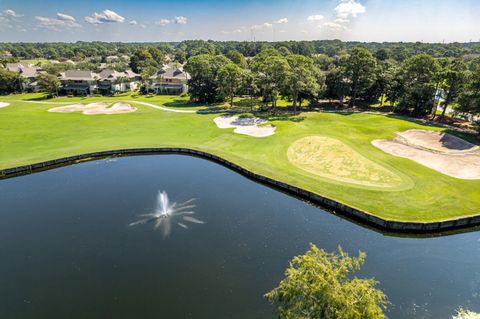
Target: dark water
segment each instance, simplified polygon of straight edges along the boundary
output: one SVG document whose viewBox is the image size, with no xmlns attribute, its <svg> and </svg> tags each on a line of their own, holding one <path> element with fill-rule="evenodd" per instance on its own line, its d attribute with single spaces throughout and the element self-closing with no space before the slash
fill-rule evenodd
<svg viewBox="0 0 480 319">
<path fill-rule="evenodd" d="M 388 314 L 390 318 L 449 318 L 460 305 L 480 312 L 480 232 L 425 239 L 388 237 L 349 222 L 289 196 L 255 183 L 219 165 L 204 160 L 183 156 L 163 156 L 135 157 L 86 163 L 31 175 L 0 181 L 0 318 L 274 318 L 273 309 L 261 296 L 277 285 L 290 258 L 306 251 L 310 242 L 330 251 L 341 245 L 352 254 L 362 250 L 367 252 L 367 261 L 359 276 L 376 277 L 392 303 Z M 167 190 L 171 201 L 183 201 L 196 197 L 195 217 L 207 224 L 190 224 L 189 230 L 174 225 L 171 235 L 165 239 L 151 224 L 128 227 L 140 215 L 154 210 L 158 190 Z"/>
</svg>

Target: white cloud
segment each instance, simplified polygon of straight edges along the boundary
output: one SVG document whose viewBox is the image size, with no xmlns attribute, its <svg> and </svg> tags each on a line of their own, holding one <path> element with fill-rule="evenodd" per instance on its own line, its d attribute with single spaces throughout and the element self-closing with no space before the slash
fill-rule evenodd
<svg viewBox="0 0 480 319">
<path fill-rule="evenodd" d="M 7 9 L 2 12 L 2 16 L 7 17 L 11 17 L 16 18 L 14 17 L 19 17 L 19 16 L 15 11 L 10 9 Z"/>
<path fill-rule="evenodd" d="M 331 22 L 326 22 L 322 25 L 325 27 L 333 31 L 344 31 L 348 29 L 348 28 L 343 25 L 337 23 Z"/>
<path fill-rule="evenodd" d="M 158 21 L 154 24 L 164 27 L 162 26 L 165 26 L 171 23 L 171 21 L 167 19 L 162 19 Z"/>
<path fill-rule="evenodd" d="M 67 21 L 76 22 L 76 19 L 72 16 L 62 13 L 57 13 L 57 18 L 58 20 Z"/>
<path fill-rule="evenodd" d="M 138 24 L 136 20 L 132 20 L 128 23 L 131 25 L 137 25 Z"/>
<path fill-rule="evenodd" d="M 23 17 L 23 15 L 18 14 L 18 13 L 11 9 L 7 9 L 0 12 L 0 22 L 2 29 L 7 28 L 11 29 L 13 28 L 12 23 L 17 23 L 19 19 L 17 19 Z"/>
<path fill-rule="evenodd" d="M 111 10 L 107 9 L 102 12 L 103 13 L 99 13 L 95 12 L 92 16 L 88 16 L 84 18 L 87 23 L 93 24 L 114 23 L 123 23 L 125 20 L 125 18 L 119 15 L 115 12 Z"/>
<path fill-rule="evenodd" d="M 265 23 L 258 25 L 254 25 L 250 28 L 253 30 L 258 30 L 269 29 L 273 27 L 273 24 L 268 22 L 265 22 Z"/>
<path fill-rule="evenodd" d="M 341 1 L 334 10 L 335 10 L 336 13 L 338 18 L 346 19 L 352 17 L 354 18 L 358 16 L 358 15 L 366 12 L 366 7 L 356 0 L 341 0 Z"/>
<path fill-rule="evenodd" d="M 336 23 L 349 23 L 350 21 L 351 20 L 340 18 L 338 18 L 333 21 Z"/>
<path fill-rule="evenodd" d="M 315 22 L 323 20 L 324 17 L 321 15 L 312 15 L 307 18 L 308 23 L 309 22 Z"/>
<path fill-rule="evenodd" d="M 174 23 L 177 24 L 187 24 L 187 18 L 183 16 L 177 16 L 176 18 L 175 16 Z"/>
<path fill-rule="evenodd" d="M 288 19 L 289 18 L 284 18 L 280 19 L 274 22 L 276 24 L 287 24 L 289 22 Z"/>
<path fill-rule="evenodd" d="M 61 14 L 57 14 L 57 18 L 51 18 L 40 16 L 35 16 L 36 21 L 37 19 L 38 25 L 39 27 L 48 29 L 56 31 L 60 31 L 60 28 L 80 28 L 81 26 L 80 24 L 76 23 L 74 18 L 70 16 Z M 70 18 L 65 18 L 68 17 Z"/>
</svg>

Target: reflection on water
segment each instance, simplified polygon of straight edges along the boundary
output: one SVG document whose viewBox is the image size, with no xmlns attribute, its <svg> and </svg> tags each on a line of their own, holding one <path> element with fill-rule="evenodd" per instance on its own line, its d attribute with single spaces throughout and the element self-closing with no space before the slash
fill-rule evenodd
<svg viewBox="0 0 480 319">
<path fill-rule="evenodd" d="M 154 212 L 152 213 L 140 215 L 141 219 L 131 223 L 128 225 L 133 226 L 152 222 L 155 223 L 154 229 L 159 229 L 162 233 L 164 237 L 168 237 L 171 233 L 172 224 L 175 223 L 179 226 L 186 229 L 190 228 L 186 223 L 204 224 L 205 222 L 190 216 L 196 213 L 192 209 L 196 207 L 192 203 L 195 199 L 193 198 L 185 202 L 178 204 L 175 202 L 170 204 L 168 196 L 165 191 L 161 192 L 159 190 L 157 198 L 157 204 Z"/>
</svg>

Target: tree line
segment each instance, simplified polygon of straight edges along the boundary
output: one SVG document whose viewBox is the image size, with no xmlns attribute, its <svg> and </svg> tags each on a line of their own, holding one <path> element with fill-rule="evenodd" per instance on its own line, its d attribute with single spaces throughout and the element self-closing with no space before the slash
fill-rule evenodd
<svg viewBox="0 0 480 319">
<path fill-rule="evenodd" d="M 130 68 L 141 75 L 144 81 L 153 75 L 169 60 L 182 64 L 192 77 L 189 84 L 191 99 L 196 102 L 213 103 L 228 100 L 232 106 L 235 95 L 260 97 L 263 102 L 263 109 L 272 108 L 276 113 L 278 98 L 284 98 L 292 102 L 294 113 L 305 100 L 315 104 L 321 100 L 339 100 L 341 105 L 346 100 L 352 108 L 359 103 L 390 104 L 395 112 L 421 116 L 431 114 L 435 118 L 439 104 L 443 114 L 450 108 L 472 119 L 480 113 L 480 43 L 431 44 L 419 43 L 370 43 L 344 42 L 337 40 L 314 41 L 260 42 L 222 42 L 193 40 L 176 43 L 115 43 L 93 42 L 61 43 L 0 43 L 0 54 L 3 49 L 18 57 L 1 59 L 0 63 L 6 64 L 21 57 L 67 58 L 71 57 L 80 61 L 74 64 L 64 61 L 60 63 L 43 62 L 40 66 L 47 73 L 54 76 L 67 69 L 82 69 L 100 72 L 100 65 L 120 71 Z M 22 80 L 19 76 L 0 68 L 0 93 L 9 93 L 17 91 Z M 115 55 L 127 57 L 105 65 L 106 56 Z M 45 82 L 45 86 L 52 82 L 54 77 L 45 77 L 40 83 Z"/>
<path fill-rule="evenodd" d="M 292 102 L 293 112 L 306 100 L 314 104 L 322 100 L 338 100 L 342 105 L 346 100 L 351 108 L 363 103 L 372 104 L 389 104 L 395 112 L 419 116 L 431 115 L 435 118 L 440 104 L 443 116 L 448 108 L 453 107 L 456 111 L 473 115 L 480 115 L 480 58 L 469 60 L 459 58 L 436 58 L 427 54 L 414 55 L 401 62 L 374 52 L 364 46 L 357 46 L 339 56 L 332 57 L 322 54 L 307 56 L 296 54 L 284 49 L 267 48 L 247 61 L 239 51 L 230 51 L 227 55 L 207 53 L 190 57 L 185 67 L 192 77 L 189 83 L 189 95 L 193 101 L 204 103 L 213 103 L 228 100 L 233 107 L 234 96 L 241 96 L 261 97 L 264 108 L 270 108 L 276 113 L 278 99 L 282 97 Z"/>
<path fill-rule="evenodd" d="M 237 51 L 247 57 L 253 57 L 268 47 L 272 47 L 278 50 L 286 49 L 292 53 L 307 56 L 318 54 L 324 54 L 331 57 L 341 54 L 358 46 L 366 47 L 380 56 L 401 62 L 412 56 L 420 54 L 427 54 L 436 58 L 447 57 L 464 57 L 480 55 L 480 42 L 460 43 L 387 42 L 345 42 L 337 40 L 293 41 L 269 42 L 235 41 L 187 40 L 181 42 L 139 43 L 102 42 L 48 43 L 0 43 L 0 54 L 7 51 L 15 58 L 31 59 L 35 58 L 56 59 L 69 59 L 80 61 L 87 57 L 103 57 L 115 55 L 131 55 L 140 48 L 155 48 L 166 54 L 174 54 L 177 60 L 182 63 L 192 56 L 202 54 L 226 54 L 231 51 Z"/>
</svg>

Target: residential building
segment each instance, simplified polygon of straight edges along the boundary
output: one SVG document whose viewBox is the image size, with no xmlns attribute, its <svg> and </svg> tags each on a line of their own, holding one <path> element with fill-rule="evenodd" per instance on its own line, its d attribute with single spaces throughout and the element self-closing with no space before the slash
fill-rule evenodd
<svg viewBox="0 0 480 319">
<path fill-rule="evenodd" d="M 190 79 L 190 75 L 180 66 L 170 63 L 172 64 L 165 65 L 162 69 L 152 76 L 151 76 L 147 85 L 148 91 L 157 94 L 177 94 L 177 95 L 185 93 L 188 91 L 188 80 Z"/>
<path fill-rule="evenodd" d="M 121 59 L 118 56 L 114 55 L 110 56 L 107 56 L 105 59 L 106 62 L 109 63 L 117 62 Z"/>
<path fill-rule="evenodd" d="M 79 95 L 89 95 L 95 92 L 98 88 L 98 83 L 99 75 L 94 73 L 90 71 L 80 70 L 68 70 L 59 74 L 59 78 L 62 85 L 61 92 L 68 94 Z"/>
<path fill-rule="evenodd" d="M 38 85 L 36 80 L 39 75 L 43 73 L 43 70 L 39 67 L 38 67 L 26 62 L 20 62 L 16 63 L 6 63 L 6 67 L 9 71 L 17 73 L 21 76 L 23 80 L 21 84 L 23 90 L 31 91 L 35 91 L 39 89 Z"/>
<path fill-rule="evenodd" d="M 1 58 L 12 58 L 13 56 L 11 52 L 9 51 L 3 51 L 0 57 Z"/>
<path fill-rule="evenodd" d="M 98 86 L 98 90 L 103 94 L 113 94 L 117 92 L 123 92 L 131 90 L 137 90 L 141 79 L 140 75 L 130 70 L 123 72 L 118 72 L 114 70 L 107 69 L 101 71 L 99 75 Z"/>
</svg>

